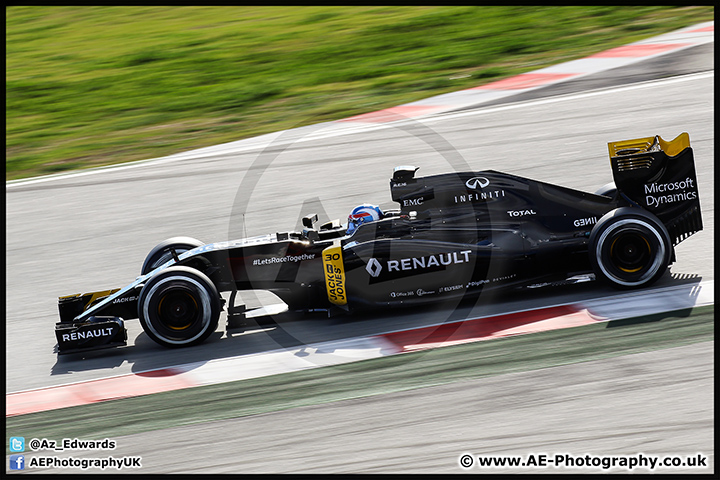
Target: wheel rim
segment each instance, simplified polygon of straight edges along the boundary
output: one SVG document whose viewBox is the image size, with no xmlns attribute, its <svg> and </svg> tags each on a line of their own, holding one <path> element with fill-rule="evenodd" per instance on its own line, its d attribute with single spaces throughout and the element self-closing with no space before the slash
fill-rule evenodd
<svg viewBox="0 0 720 480">
<path fill-rule="evenodd" d="M 170 291 L 163 295 L 158 304 L 158 316 L 164 326 L 173 330 L 178 331 L 186 330 L 192 326 L 199 316 L 199 312 L 198 303 L 190 292 L 180 290 L 176 291 Z"/>
<path fill-rule="evenodd" d="M 605 275 L 614 282 L 626 286 L 639 286 L 653 278 L 659 272 L 666 254 L 665 244 L 660 234 L 654 226 L 642 220 L 636 219 L 625 219 L 613 224 L 603 232 L 598 240 L 595 254 L 600 268 Z"/>
<path fill-rule="evenodd" d="M 633 232 L 627 234 L 623 234 L 613 239 L 610 249 L 610 259 L 615 266 L 624 273 L 636 273 L 646 267 L 648 260 L 652 254 L 652 249 L 647 239 L 643 235 Z"/>
<path fill-rule="evenodd" d="M 155 336 L 172 345 L 184 345 L 193 342 L 204 335 L 212 322 L 212 309 L 210 296 L 203 286 L 196 279 L 178 276 L 171 276 L 161 280 L 152 286 L 142 305 L 142 312 L 146 327 Z"/>
</svg>

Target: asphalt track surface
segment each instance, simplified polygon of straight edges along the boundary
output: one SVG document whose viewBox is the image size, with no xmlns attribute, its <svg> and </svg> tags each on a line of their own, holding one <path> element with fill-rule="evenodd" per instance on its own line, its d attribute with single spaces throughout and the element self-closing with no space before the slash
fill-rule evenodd
<svg viewBox="0 0 720 480">
<path fill-rule="evenodd" d="M 142 468 L 122 473 L 395 473 L 709 473 L 715 469 L 712 448 L 714 436 L 713 421 L 714 341 L 699 344 L 480 379 L 245 417 L 111 438 L 119 445 L 112 451 L 52 453 L 59 458 L 141 457 Z M 469 468 L 460 467 L 460 456 L 519 456 L 526 460 L 530 454 L 551 458 L 560 455 L 609 457 L 639 455 L 647 457 L 692 457 L 700 452 L 708 458 L 708 469 L 680 468 L 646 468 L 622 469 L 550 467 L 479 468 L 477 461 Z M 38 473 L 62 472 L 57 469 L 32 469 Z M 48 454 L 27 452 L 26 460 Z"/>
<path fill-rule="evenodd" d="M 714 279 L 714 75 L 712 48 L 697 46 L 675 57 L 678 77 L 672 75 L 672 62 L 647 61 L 632 67 L 644 70 L 640 79 L 607 72 L 593 76 L 592 91 L 576 85 L 574 91 L 537 90 L 531 98 L 506 98 L 504 103 L 363 131 L 342 135 L 322 135 L 322 125 L 312 129 L 318 140 L 284 136 L 271 147 L 183 160 L 139 163 L 129 167 L 7 188 L 6 392 L 13 392 L 300 344 L 377 333 L 438 323 L 447 312 L 413 312 L 342 321 L 317 317 L 279 322 L 278 328 L 227 334 L 221 327 L 207 343 L 192 349 L 172 351 L 161 348 L 145 336 L 137 322 L 129 321 L 128 348 L 58 359 L 53 349 L 58 296 L 124 286 L 137 276 L 146 253 L 163 239 L 183 234 L 209 242 L 291 229 L 298 225 L 303 203 L 320 204 L 327 217 L 344 219 L 355 204 L 370 202 L 391 207 L 388 180 L 395 165 L 418 165 L 421 175 L 444 173 L 465 162 L 472 170 L 494 169 L 591 192 L 611 180 L 606 142 L 659 134 L 667 140 L 688 131 L 694 149 L 705 230 L 678 245 L 676 262 L 657 287 Z M 366 438 L 368 452 L 384 437 L 389 454 L 342 466 L 331 459 L 335 435 L 346 435 L 346 422 L 373 414 L 343 410 L 345 403 L 312 410 L 326 431 L 316 445 L 317 467 L 325 459 L 328 471 L 422 471 L 422 462 L 405 470 L 404 451 L 420 458 L 436 458 L 437 444 L 463 434 L 453 430 L 457 408 L 464 408 L 467 424 L 488 425 L 481 408 L 468 410 L 461 399 L 438 390 L 371 400 L 399 413 L 411 407 L 431 413 L 432 426 L 395 439 L 381 428 Z M 642 437 L 631 425 L 644 422 L 654 430 L 658 412 L 623 411 L 622 407 L 641 395 L 645 406 L 674 397 L 640 373 L 658 363 L 652 358 L 622 373 L 633 389 L 611 389 L 612 399 L 577 390 L 584 411 L 593 411 L 610 401 L 619 407 L 616 418 L 605 426 L 592 413 L 599 434 L 584 436 L 587 447 L 576 451 L 606 453 L 615 434 L 622 438 Z M 522 297 L 492 296 L 466 314 L 480 316 L 618 294 L 593 283 L 536 292 Z M 684 385 L 690 399 L 664 414 L 664 423 L 693 424 L 700 433 L 713 423 L 705 401 L 713 382 L 711 375 L 697 385 Z M 247 470 L 276 472 L 284 470 L 271 459 L 281 455 L 303 458 L 303 426 L 271 414 L 264 416 L 266 432 L 282 432 L 285 451 L 257 452 L 267 462 Z M 251 448 L 243 441 L 220 443 L 210 424 L 189 429 L 187 438 L 210 439 L 213 455 L 228 471 L 247 471 L 237 452 Z M 540 428 L 529 419 L 543 417 L 542 407 L 529 401 L 525 425 L 538 433 L 525 444 L 552 445 L 555 440 L 582 430 L 582 424 L 563 425 L 568 410 L 558 405 L 556 430 Z M 672 357 L 673 378 L 693 378 L 705 371 L 696 356 L 712 357 L 712 343 Z M 248 172 L 259 172 L 256 161 L 260 157 L 273 160 L 260 174 L 243 219 L 238 213 L 239 186 Z M 164 458 L 188 472 L 194 460 L 181 450 L 171 453 L 168 447 Z M 487 402 L 504 402 L 515 381 L 504 376 Z M 689 432 L 682 450 L 706 451 L 710 443 Z M 524 384 L 529 392 L 543 387 L 546 378 L 530 371 Z M 626 437 L 613 424 L 624 420 L 628 426 Z M 137 441 L 149 445 L 158 442 L 142 435 L 138 435 Z M 324 411 L 346 420 L 327 422 Z M 570 389 L 576 373 L 563 372 Z M 633 453 L 641 449 L 639 442 L 627 443 Z M 464 452 L 445 452 L 452 457 Z"/>
</svg>

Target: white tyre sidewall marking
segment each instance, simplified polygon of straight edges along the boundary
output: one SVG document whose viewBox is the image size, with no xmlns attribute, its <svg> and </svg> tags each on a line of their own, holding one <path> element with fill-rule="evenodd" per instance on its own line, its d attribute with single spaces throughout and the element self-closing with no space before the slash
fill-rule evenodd
<svg viewBox="0 0 720 480">
<path fill-rule="evenodd" d="M 150 290 L 144 298 L 143 305 L 143 312 L 146 326 L 156 337 L 160 338 L 165 342 L 170 344 L 179 345 L 190 343 L 203 335 L 208 327 L 212 313 L 210 298 L 206 288 L 195 279 L 185 276 L 171 276 L 161 280 L 154 284 Z M 165 336 L 158 333 L 155 327 L 149 319 L 149 301 L 153 296 L 157 289 L 168 282 L 175 280 L 181 280 L 195 285 L 200 293 L 200 298 L 203 309 L 202 323 L 203 327 L 194 337 L 182 340 L 172 340 L 165 338 Z"/>
<path fill-rule="evenodd" d="M 606 277 L 619 284 L 625 286 L 636 286 L 641 285 L 656 274 L 666 255 L 665 248 L 665 244 L 660 234 L 655 227 L 642 220 L 636 219 L 625 219 L 613 224 L 601 233 L 596 246 L 595 254 L 598 265 Z M 637 281 L 631 282 L 619 279 L 616 275 L 609 272 L 604 263 L 602 255 L 602 248 L 606 238 L 620 227 L 629 224 L 643 226 L 653 233 L 658 241 L 658 253 L 653 260 L 651 268 Z"/>
</svg>

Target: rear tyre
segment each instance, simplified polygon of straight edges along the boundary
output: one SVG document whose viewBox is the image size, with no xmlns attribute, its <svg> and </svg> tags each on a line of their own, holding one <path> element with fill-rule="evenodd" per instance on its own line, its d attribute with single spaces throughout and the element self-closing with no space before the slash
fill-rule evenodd
<svg viewBox="0 0 720 480">
<path fill-rule="evenodd" d="M 144 330 L 149 337 L 161 345 L 172 348 L 196 345 L 202 343 L 216 330 L 221 310 L 220 297 L 215 286 L 207 276 L 195 269 L 179 266 L 166 268 L 151 278 L 142 288 L 138 301 L 138 316 Z"/>
<path fill-rule="evenodd" d="M 174 237 L 164 241 L 153 248 L 148 254 L 144 262 L 140 274 L 145 275 L 166 262 L 173 258 L 172 251 L 179 255 L 194 248 L 204 245 L 204 243 L 191 237 Z"/>
<path fill-rule="evenodd" d="M 607 196 L 613 198 L 617 195 L 617 188 L 614 182 L 611 182 L 603 186 L 595 192 L 596 195 L 600 195 Z"/>
<path fill-rule="evenodd" d="M 623 207 L 614 210 L 603 216 L 593 228 L 589 240 L 589 255 L 596 277 L 616 288 L 625 289 L 649 286 L 660 278 L 666 271 L 669 265 L 672 253 L 672 245 L 668 232 L 662 223 L 651 213 L 631 207 Z"/>
</svg>

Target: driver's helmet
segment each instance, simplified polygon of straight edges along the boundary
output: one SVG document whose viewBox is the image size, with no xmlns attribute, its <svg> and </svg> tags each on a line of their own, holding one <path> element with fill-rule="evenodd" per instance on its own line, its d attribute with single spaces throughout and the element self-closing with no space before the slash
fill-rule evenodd
<svg viewBox="0 0 720 480">
<path fill-rule="evenodd" d="M 354 208 L 348 218 L 348 229 L 346 233 L 347 235 L 351 235 L 360 224 L 367 223 L 381 219 L 383 214 L 379 207 L 374 205 L 361 205 Z"/>
</svg>

